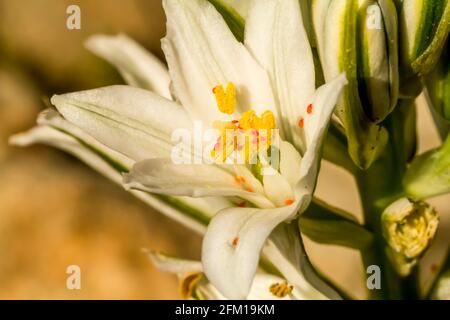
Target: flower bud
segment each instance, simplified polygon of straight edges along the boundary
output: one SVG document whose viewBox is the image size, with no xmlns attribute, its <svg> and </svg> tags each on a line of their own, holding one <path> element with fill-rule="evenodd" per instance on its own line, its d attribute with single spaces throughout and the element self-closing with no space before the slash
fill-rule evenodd
<svg viewBox="0 0 450 320">
<path fill-rule="evenodd" d="M 370 119 L 377 123 L 383 120 L 390 113 L 397 103 L 399 83 L 398 62 L 398 39 L 397 14 L 395 6 L 392 1 L 383 1 L 367 0 L 362 2 L 358 10 L 358 24 L 359 42 L 358 53 L 360 64 L 358 67 L 358 80 L 363 89 L 361 92 L 361 98 L 366 112 Z"/>
<path fill-rule="evenodd" d="M 430 0 L 426 1 L 420 0 L 403 0 L 397 1 L 400 21 L 401 57 L 401 63 L 403 70 L 402 75 L 407 77 L 412 73 L 420 76 L 425 75 L 433 70 L 440 56 L 450 30 L 450 2 L 447 0 Z"/>
<path fill-rule="evenodd" d="M 436 232 L 439 221 L 438 215 L 434 208 L 422 201 L 416 202 L 406 198 L 401 198 L 393 203 L 385 209 L 382 215 L 382 227 L 383 235 L 388 245 L 387 254 L 391 262 L 399 273 L 404 276 L 408 275 L 418 259 L 428 247 Z"/>
<path fill-rule="evenodd" d="M 415 199 L 423 199 L 443 194 L 450 192 L 450 135 L 449 135 L 443 145 L 439 148 L 425 153 L 415 158 L 409 167 L 403 179 L 403 185 L 407 195 Z"/>
<path fill-rule="evenodd" d="M 345 130 L 348 141 L 349 154 L 357 166 L 364 169 L 369 167 L 383 149 L 387 141 L 387 131 L 379 125 L 390 113 L 397 103 L 399 87 L 397 36 L 397 13 L 396 8 L 392 0 L 364 0 L 359 1 L 353 0 L 332 1 L 328 0 L 317 0 L 312 3 L 312 12 L 315 37 L 324 74 L 326 80 L 330 80 L 339 74 L 345 72 L 349 83 L 344 90 L 341 100 L 337 106 L 336 112 Z"/>
</svg>

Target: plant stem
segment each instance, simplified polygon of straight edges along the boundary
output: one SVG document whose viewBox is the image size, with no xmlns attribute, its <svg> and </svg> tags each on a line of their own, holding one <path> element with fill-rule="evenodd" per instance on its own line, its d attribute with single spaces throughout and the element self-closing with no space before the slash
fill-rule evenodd
<svg viewBox="0 0 450 320">
<path fill-rule="evenodd" d="M 390 203 L 403 196 L 402 178 L 406 170 L 406 166 L 410 148 L 406 146 L 404 121 L 406 112 L 411 112 L 411 101 L 401 101 L 394 112 L 388 117 L 384 124 L 389 131 L 390 139 L 385 149 L 378 159 L 369 169 L 364 171 L 360 170 L 355 174 L 363 207 L 365 223 L 367 228 L 375 234 L 374 246 L 361 254 L 365 269 L 370 265 L 377 265 L 381 268 L 382 282 L 382 290 L 369 290 L 369 299 L 397 299 L 417 297 L 417 292 L 411 284 L 416 281 L 415 275 L 404 280 L 399 277 L 390 263 L 385 253 L 386 244 L 382 235 L 381 220 L 381 214 Z"/>
</svg>

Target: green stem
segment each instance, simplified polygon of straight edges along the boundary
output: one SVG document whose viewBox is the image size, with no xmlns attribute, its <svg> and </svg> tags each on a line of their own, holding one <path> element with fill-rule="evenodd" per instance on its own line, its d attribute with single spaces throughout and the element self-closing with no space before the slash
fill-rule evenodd
<svg viewBox="0 0 450 320">
<path fill-rule="evenodd" d="M 378 160 L 367 170 L 356 172 L 356 178 L 362 202 L 366 227 L 375 234 L 374 246 L 362 252 L 362 259 L 365 268 L 373 264 L 377 265 L 381 268 L 382 284 L 381 290 L 369 290 L 369 298 L 374 299 L 397 299 L 417 297 L 417 290 L 412 290 L 411 283 L 415 282 L 415 275 L 405 280 L 399 277 L 390 263 L 385 253 L 385 248 L 386 244 L 382 235 L 381 226 L 381 215 L 388 204 L 403 196 L 402 178 L 406 170 L 409 149 L 405 144 L 405 137 L 404 116 L 405 110 L 410 111 L 406 108 L 414 108 L 409 101 L 401 101 L 396 109 L 387 119 L 384 124 L 389 132 L 390 138 L 388 144 Z"/>
</svg>

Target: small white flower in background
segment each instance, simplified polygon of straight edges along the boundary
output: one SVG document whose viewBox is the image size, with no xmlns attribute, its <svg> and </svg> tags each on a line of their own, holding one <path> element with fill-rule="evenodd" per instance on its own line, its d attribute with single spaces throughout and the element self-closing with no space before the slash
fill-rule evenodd
<svg viewBox="0 0 450 320">
<path fill-rule="evenodd" d="M 49 110 L 41 117 L 40 126 L 29 133 L 13 138 L 13 142 L 24 145 L 38 141 L 52 144 L 75 154 L 116 181 L 121 173 L 133 169 L 125 177 L 125 183 L 135 194 L 191 227 L 191 220 L 198 220 L 198 212 L 187 217 L 170 211 L 170 206 L 148 193 L 168 195 L 184 206 L 202 209 L 206 214 L 199 219 L 206 222 L 212 217 L 204 238 L 202 257 L 202 270 L 213 287 L 225 297 L 235 299 L 246 299 L 263 281 L 257 270 L 263 246 L 264 253 L 286 278 L 286 285 L 271 278 L 272 294 L 289 292 L 294 297 L 322 298 L 336 296 L 336 292 L 320 293 L 330 289 L 303 271 L 310 266 L 303 258 L 298 230 L 284 225 L 306 209 L 311 201 L 318 173 L 321 144 L 336 103 L 347 80 L 343 74 L 316 90 L 313 58 L 297 0 L 256 0 L 247 13 L 244 44 L 237 41 L 216 9 L 207 0 L 164 0 L 163 4 L 167 18 L 167 35 L 162 42 L 169 70 L 127 37 L 94 36 L 87 43 L 87 47 L 116 66 L 130 86 L 115 86 L 55 96 L 50 100 L 61 115 Z M 260 175 L 247 165 L 206 164 L 192 165 L 175 165 L 170 158 L 174 143 L 170 137 L 175 129 L 192 130 L 193 121 L 201 121 L 207 128 L 218 122 L 237 130 L 246 125 L 248 129 L 279 129 L 281 140 L 279 145 L 280 161 L 279 170 L 270 175 Z M 196 221 L 194 228 L 203 231 Z"/>
</svg>

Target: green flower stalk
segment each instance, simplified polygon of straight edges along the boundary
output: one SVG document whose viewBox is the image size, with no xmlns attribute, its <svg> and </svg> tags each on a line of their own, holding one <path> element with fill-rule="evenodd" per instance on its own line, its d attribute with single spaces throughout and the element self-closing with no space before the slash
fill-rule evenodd
<svg viewBox="0 0 450 320">
<path fill-rule="evenodd" d="M 406 276 L 410 274 L 413 266 L 417 263 L 418 259 L 425 251 L 428 247 L 436 232 L 439 221 L 438 215 L 434 208 L 422 201 L 416 202 L 406 198 L 401 198 L 390 205 L 382 214 L 382 229 L 383 235 L 388 245 L 386 251 L 388 257 L 398 273 L 402 276 Z"/>
<path fill-rule="evenodd" d="M 397 36 L 398 32 L 397 13 L 393 0 L 346 0 L 342 1 L 316 0 L 312 2 L 312 10 L 313 22 L 318 50 L 324 73 L 326 79 L 330 79 L 340 72 L 346 72 L 349 84 L 345 89 L 336 112 L 345 130 L 348 141 L 349 154 L 357 166 L 364 169 L 368 168 L 383 150 L 388 138 L 387 132 L 380 124 L 391 112 L 397 103 L 399 87 Z"/>
<path fill-rule="evenodd" d="M 427 90 L 428 98 L 430 103 L 438 114 L 446 120 L 450 121 L 450 44 L 447 42 L 443 53 L 435 69 L 425 78 L 425 82 Z"/>
</svg>

